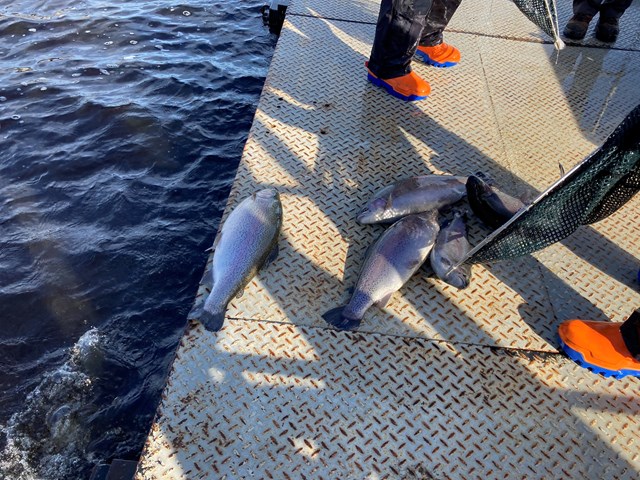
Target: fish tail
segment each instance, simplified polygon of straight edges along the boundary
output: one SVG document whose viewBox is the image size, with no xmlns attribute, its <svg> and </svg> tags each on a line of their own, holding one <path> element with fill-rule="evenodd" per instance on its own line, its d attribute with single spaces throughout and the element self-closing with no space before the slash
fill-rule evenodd
<svg viewBox="0 0 640 480">
<path fill-rule="evenodd" d="M 346 306 L 339 306 L 341 307 L 334 308 L 324 313 L 322 317 L 327 323 L 333 326 L 339 330 L 351 330 L 357 328 L 360 324 L 360 319 L 350 319 L 344 316 L 344 311 Z"/>
<path fill-rule="evenodd" d="M 204 309 L 202 309 L 199 316 L 199 320 L 206 329 L 213 332 L 218 331 L 222 328 L 224 322 L 225 314 L 224 310 L 217 312 L 210 312 Z"/>
</svg>

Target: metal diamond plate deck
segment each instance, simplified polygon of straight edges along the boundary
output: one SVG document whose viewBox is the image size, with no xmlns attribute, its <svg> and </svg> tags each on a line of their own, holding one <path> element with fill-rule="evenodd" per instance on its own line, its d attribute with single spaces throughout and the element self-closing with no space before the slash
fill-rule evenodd
<svg viewBox="0 0 640 480">
<path fill-rule="evenodd" d="M 523 15 L 511 0 L 464 0 L 453 17 L 447 29 L 450 31 L 505 38 L 541 42 L 548 42 L 552 40 Z M 288 12 L 289 15 L 302 15 L 376 24 L 380 2 L 375 0 L 325 0 L 321 2 L 314 0 L 293 0 Z M 628 9 L 620 20 L 620 35 L 613 47 L 620 49 L 640 50 L 640 2 L 636 0 Z M 559 26 L 561 33 L 572 13 L 572 0 L 557 0 Z M 594 33 L 597 17 L 592 23 L 584 40 L 580 42 L 571 42 L 575 44 L 602 47 L 609 46 L 594 37 Z M 447 42 L 451 41 L 447 35 Z"/>
<path fill-rule="evenodd" d="M 558 65 L 552 46 L 451 33 L 466 57 L 458 69 L 440 70 L 417 64 L 415 68 L 432 82 L 433 94 L 427 102 L 405 104 L 366 83 L 363 63 L 369 51 L 374 26 L 296 16 L 289 18 L 277 48 L 229 202 L 230 207 L 259 188 L 272 184 L 281 192 L 285 214 L 279 259 L 250 283 L 243 297 L 232 301 L 227 312 L 230 318 L 263 319 L 306 325 L 326 326 L 320 314 L 347 301 L 363 255 L 383 228 L 356 224 L 355 213 L 373 192 L 390 181 L 431 171 L 462 174 L 486 171 L 513 193 L 543 190 L 559 177 L 558 162 L 568 169 L 595 148 L 640 99 L 640 90 L 632 85 L 640 78 L 640 53 L 608 50 L 600 73 L 580 69 L 573 51 L 564 65 L 562 51 Z M 601 225 L 585 229 L 570 240 L 571 250 L 555 257 L 537 256 L 494 265 L 474 267 L 474 278 L 469 289 L 460 292 L 421 272 L 394 296 L 384 311 L 372 307 L 359 330 L 460 342 L 555 351 L 557 323 L 567 317 L 554 310 L 571 304 L 577 311 L 617 319 L 629 313 L 629 305 L 640 304 L 640 296 L 632 275 L 604 291 L 597 280 L 621 279 L 617 271 L 631 268 L 629 260 L 640 256 L 640 245 L 628 244 L 625 250 L 615 247 L 618 228 L 637 232 L 638 224 L 628 226 L 625 217 L 616 216 Z M 604 272 L 589 264 L 570 282 L 559 276 L 593 249 L 613 252 Z M 575 84 L 587 85 L 595 75 L 595 83 L 613 87 L 606 100 L 581 88 L 582 95 L 569 94 Z M 477 243 L 489 232 L 476 222 L 471 226 L 472 243 Z M 520 53 L 517 61 L 508 62 L 505 57 L 515 42 Z M 313 46 L 313 55 L 299 54 Z M 593 58 L 587 49 L 576 49 Z"/>
<path fill-rule="evenodd" d="M 281 192 L 284 214 L 279 257 L 248 285 L 243 296 L 230 302 L 224 329 L 211 334 L 192 322 L 182 340 L 139 466 L 137 479 L 504 479 L 597 478 L 636 479 L 640 473 L 640 379 L 608 380 L 578 367 L 557 352 L 557 326 L 565 318 L 623 319 L 640 304 L 640 291 L 636 278 L 640 260 L 640 198 L 635 198 L 615 215 L 529 257 L 475 268 L 470 288 L 459 292 L 422 271 L 394 295 L 385 309 L 371 308 L 358 332 L 338 332 L 327 327 L 320 314 L 347 300 L 366 249 L 383 227 L 357 225 L 354 215 L 374 191 L 396 179 L 433 172 L 461 175 L 484 171 L 512 194 L 532 194 L 547 187 L 559 177 L 559 162 L 567 170 L 595 149 L 640 99 L 640 51 L 572 46 L 560 52 L 530 36 L 473 33 L 482 16 L 466 1 L 454 18 L 470 33 L 450 32 L 446 38 L 461 49 L 464 61 L 455 69 L 433 69 L 416 62 L 415 69 L 432 83 L 432 97 L 420 103 L 403 103 L 367 83 L 364 64 L 371 47 L 375 25 L 320 17 L 342 15 L 357 20 L 378 11 L 367 2 L 305 2 L 294 3 L 293 12 L 309 7 L 317 10 L 287 16 L 225 213 L 257 189 L 272 185 Z M 470 235 L 473 245 L 489 233 L 479 222 L 471 220 Z M 202 302 L 207 290 L 201 285 L 195 302 Z M 503 2 L 495 1 L 483 15 Z"/>
<path fill-rule="evenodd" d="M 263 322 L 230 321 L 217 335 L 195 326 L 184 336 L 158 416 L 147 441 L 138 473 L 138 479 L 461 479 L 555 479 L 559 478 L 636 479 L 640 468 L 640 407 L 638 403 L 639 379 L 616 381 L 596 376 L 557 355 L 540 358 L 486 348 L 380 335 L 369 335 Z"/>
</svg>

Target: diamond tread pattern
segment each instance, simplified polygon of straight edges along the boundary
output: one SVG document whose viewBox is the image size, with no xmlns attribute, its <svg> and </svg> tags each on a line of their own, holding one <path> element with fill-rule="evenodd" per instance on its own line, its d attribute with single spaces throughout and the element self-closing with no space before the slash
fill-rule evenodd
<svg viewBox="0 0 640 480">
<path fill-rule="evenodd" d="M 599 377 L 559 355 L 527 353 L 380 335 L 369 335 L 263 322 L 230 321 L 220 332 L 212 333 L 195 324 L 184 336 L 157 417 L 143 451 L 137 479 L 327 479 L 498 479 L 600 478 L 635 479 L 640 468 L 637 445 L 640 440 L 640 409 L 637 402 L 638 378 L 616 380 Z"/>
<path fill-rule="evenodd" d="M 459 292 L 421 272 L 393 297 L 385 310 L 371 308 L 359 332 L 339 332 L 329 329 L 319 315 L 346 300 L 366 248 L 383 228 L 356 224 L 355 213 L 375 190 L 399 178 L 432 172 L 462 174 L 485 171 L 511 194 L 539 193 L 557 178 L 559 161 L 569 170 L 595 149 L 640 99 L 638 54 L 630 51 L 569 48 L 558 58 L 551 45 L 456 33 L 446 37 L 463 52 L 463 62 L 451 70 L 434 69 L 415 61 L 415 70 L 432 84 L 433 94 L 426 102 L 404 104 L 367 83 L 365 66 L 375 26 L 288 14 L 225 213 L 258 188 L 273 186 L 281 192 L 285 214 L 279 258 L 247 285 L 244 296 L 231 301 L 223 330 L 212 334 L 193 324 L 183 337 L 140 463 L 137 479 L 184 478 L 348 478 L 456 479 L 635 478 L 640 470 L 638 379 L 611 380 L 594 375 L 556 353 L 559 320 L 574 317 L 621 321 L 640 300 L 636 282 L 640 204 L 635 197 L 615 214 L 534 255 L 495 265 L 475 267 L 471 287 Z M 472 245 L 488 234 L 475 220 L 469 225 Z M 486 13 L 469 11 L 457 19 L 468 26 Z M 339 2 L 355 12 L 362 3 Z M 337 2 L 314 2 L 318 11 Z M 196 303 L 208 293 L 201 284 Z"/>
<path fill-rule="evenodd" d="M 640 188 L 638 180 L 640 173 L 640 105 L 638 105 L 616 129 L 600 148 L 552 187 L 523 212 L 519 213 L 506 224 L 491 235 L 483 246 L 469 256 L 468 263 L 483 263 L 520 257 L 542 249 L 571 235 L 579 226 L 597 222 L 614 213 L 630 200 Z"/>
<path fill-rule="evenodd" d="M 457 32 L 501 38 L 540 42 L 552 42 L 551 37 L 544 33 L 525 16 L 511 0 L 464 0 L 456 12 L 447 28 L 447 32 Z M 314 0 L 293 0 L 287 12 L 289 18 L 293 15 L 301 15 L 375 24 L 378 16 L 380 0 L 325 0 L 321 2 Z M 636 1 L 627 10 L 620 20 L 620 34 L 613 48 L 619 49 L 640 51 L 640 4 Z M 590 26 L 585 39 L 579 42 L 575 42 L 564 39 L 567 44 L 609 48 L 612 45 L 601 42 L 595 38 L 594 33 L 597 22 L 597 16 Z M 557 1 L 559 27 L 561 33 L 572 14 L 572 1 Z M 449 41 L 445 31 L 445 41 Z"/>
<path fill-rule="evenodd" d="M 584 102 L 583 94 L 571 93 L 575 83 L 589 85 L 595 73 L 570 58 L 570 66 L 550 64 L 551 45 L 518 43 L 520 63 L 516 65 L 506 57 L 510 41 L 451 34 L 464 56 L 462 64 L 446 71 L 415 62 L 414 69 L 431 81 L 435 93 L 425 102 L 404 103 L 367 83 L 364 62 L 370 49 L 374 26 L 295 16 L 288 18 L 270 70 L 226 211 L 257 189 L 272 185 L 282 193 L 284 216 L 279 258 L 248 285 L 242 298 L 233 299 L 226 314 L 232 318 L 273 320 L 304 325 L 326 326 L 321 314 L 347 301 L 365 251 L 381 232 L 382 227 L 357 225 L 355 214 L 374 192 L 394 180 L 430 172 L 463 175 L 483 170 L 513 194 L 538 193 L 559 176 L 557 164 L 561 161 L 567 170 L 584 158 L 602 138 L 601 129 L 612 128 L 624 118 L 629 103 L 640 102 L 640 91 L 629 87 L 640 72 L 639 56 L 628 52 L 608 52 L 626 67 L 604 63 L 602 78 L 595 76 L 596 84 L 612 88 L 613 93 L 600 101 Z M 623 320 L 625 301 L 640 303 L 640 295 L 629 282 L 615 283 L 609 289 L 595 291 L 591 286 L 601 276 L 603 283 L 628 267 L 628 254 L 609 245 L 627 241 L 618 230 L 636 230 L 615 216 L 570 239 L 571 252 L 541 263 L 536 256 L 489 266 L 474 266 L 472 286 L 461 292 L 421 271 L 381 310 L 372 306 L 359 330 L 364 331 L 539 350 L 555 351 L 558 309 L 568 304 L 593 316 L 584 318 Z M 579 275 L 571 271 L 577 259 L 596 249 L 608 251 L 606 276 L 586 265 Z M 490 233 L 475 219 L 470 222 L 470 243 L 477 244 Z M 639 246 L 631 243 L 622 247 L 632 255 L 640 255 Z M 607 83 L 610 68 L 616 68 L 615 84 Z M 558 273 L 566 270 L 571 281 L 559 281 Z M 298 54 L 313 44 L 314 56 Z M 558 68 L 558 79 L 549 74 L 549 68 Z M 324 65 L 324 75 L 317 75 L 318 64 Z M 208 293 L 201 287 L 198 302 Z M 540 88 L 531 92 L 531 81 Z"/>
</svg>

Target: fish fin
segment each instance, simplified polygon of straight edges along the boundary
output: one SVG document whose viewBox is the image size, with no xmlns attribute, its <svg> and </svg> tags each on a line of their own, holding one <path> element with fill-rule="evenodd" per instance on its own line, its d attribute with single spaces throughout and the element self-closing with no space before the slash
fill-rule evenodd
<svg viewBox="0 0 640 480">
<path fill-rule="evenodd" d="M 390 192 L 386 200 L 385 207 L 385 209 L 390 209 L 392 206 L 392 196 L 391 192 Z"/>
<path fill-rule="evenodd" d="M 199 316 L 199 320 L 206 329 L 213 332 L 218 331 L 222 328 L 224 322 L 225 316 L 225 311 L 215 312 L 210 312 L 204 309 L 202 309 Z"/>
<path fill-rule="evenodd" d="M 460 206 L 458 207 L 452 208 L 453 216 L 455 218 L 460 218 L 460 217 L 464 220 L 468 219 L 469 212 L 467 207 L 465 206 Z"/>
<path fill-rule="evenodd" d="M 324 313 L 322 317 L 328 324 L 333 326 L 339 330 L 352 330 L 356 328 L 360 325 L 360 320 L 356 319 L 349 319 L 343 316 L 345 306 L 341 306 L 332 309 Z"/>
<path fill-rule="evenodd" d="M 439 226 L 441 231 L 445 229 L 452 223 L 453 219 L 445 219 Z"/>
<path fill-rule="evenodd" d="M 277 243 L 276 243 L 268 255 L 263 266 L 264 267 L 266 267 L 276 260 L 279 254 L 279 247 Z"/>
<path fill-rule="evenodd" d="M 208 262 L 205 268 L 202 279 L 201 280 L 201 285 L 207 287 L 210 291 L 213 287 L 213 271 L 212 264 Z"/>
<path fill-rule="evenodd" d="M 214 252 L 218 244 L 223 233 L 221 230 L 216 236 L 212 245 L 212 246 L 206 249 L 205 252 Z"/>
<path fill-rule="evenodd" d="M 202 314 L 204 302 L 204 300 L 200 301 L 196 301 L 196 302 L 187 316 L 187 320 L 198 320 Z"/>
<path fill-rule="evenodd" d="M 445 216 L 453 214 L 456 212 L 458 207 L 455 206 L 455 204 L 448 204 L 450 205 L 445 205 L 442 207 L 438 209 L 439 214 Z"/>
<path fill-rule="evenodd" d="M 392 291 L 391 293 L 390 293 L 386 295 L 377 302 L 375 304 L 378 308 L 382 308 L 381 309 L 385 307 L 390 299 L 393 293 Z"/>
<path fill-rule="evenodd" d="M 560 163 L 558 163 L 560 173 L 560 177 L 564 177 L 565 175 L 565 170 L 562 164 Z"/>
<path fill-rule="evenodd" d="M 243 288 L 242 288 L 236 293 L 235 298 L 237 298 L 238 299 L 242 297 L 244 293 L 245 289 Z"/>
<path fill-rule="evenodd" d="M 257 196 L 256 193 L 258 192 L 253 192 L 251 196 L 253 198 L 251 199 L 255 201 Z"/>
</svg>

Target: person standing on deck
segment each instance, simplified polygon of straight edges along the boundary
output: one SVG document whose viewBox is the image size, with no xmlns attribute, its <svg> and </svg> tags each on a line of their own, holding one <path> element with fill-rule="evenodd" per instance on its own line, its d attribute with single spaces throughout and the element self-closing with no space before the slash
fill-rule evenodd
<svg viewBox="0 0 640 480">
<path fill-rule="evenodd" d="M 585 36 L 590 22 L 597 13 L 600 14 L 598 22 L 596 26 L 595 35 L 598 40 L 609 43 L 615 42 L 619 32 L 619 27 L 618 22 L 620 18 L 631 4 L 633 0 L 573 0 L 573 16 L 568 22 L 563 32 L 565 37 L 574 40 L 582 40 Z"/>
<path fill-rule="evenodd" d="M 443 32 L 462 0 L 382 0 L 371 55 L 367 64 L 369 81 L 383 88 L 392 95 L 406 101 L 422 100 L 430 94 L 430 84 L 411 70 L 411 61 L 414 55 L 429 65 L 440 67 L 452 67 L 460 61 L 460 50 L 443 42 Z"/>
</svg>

